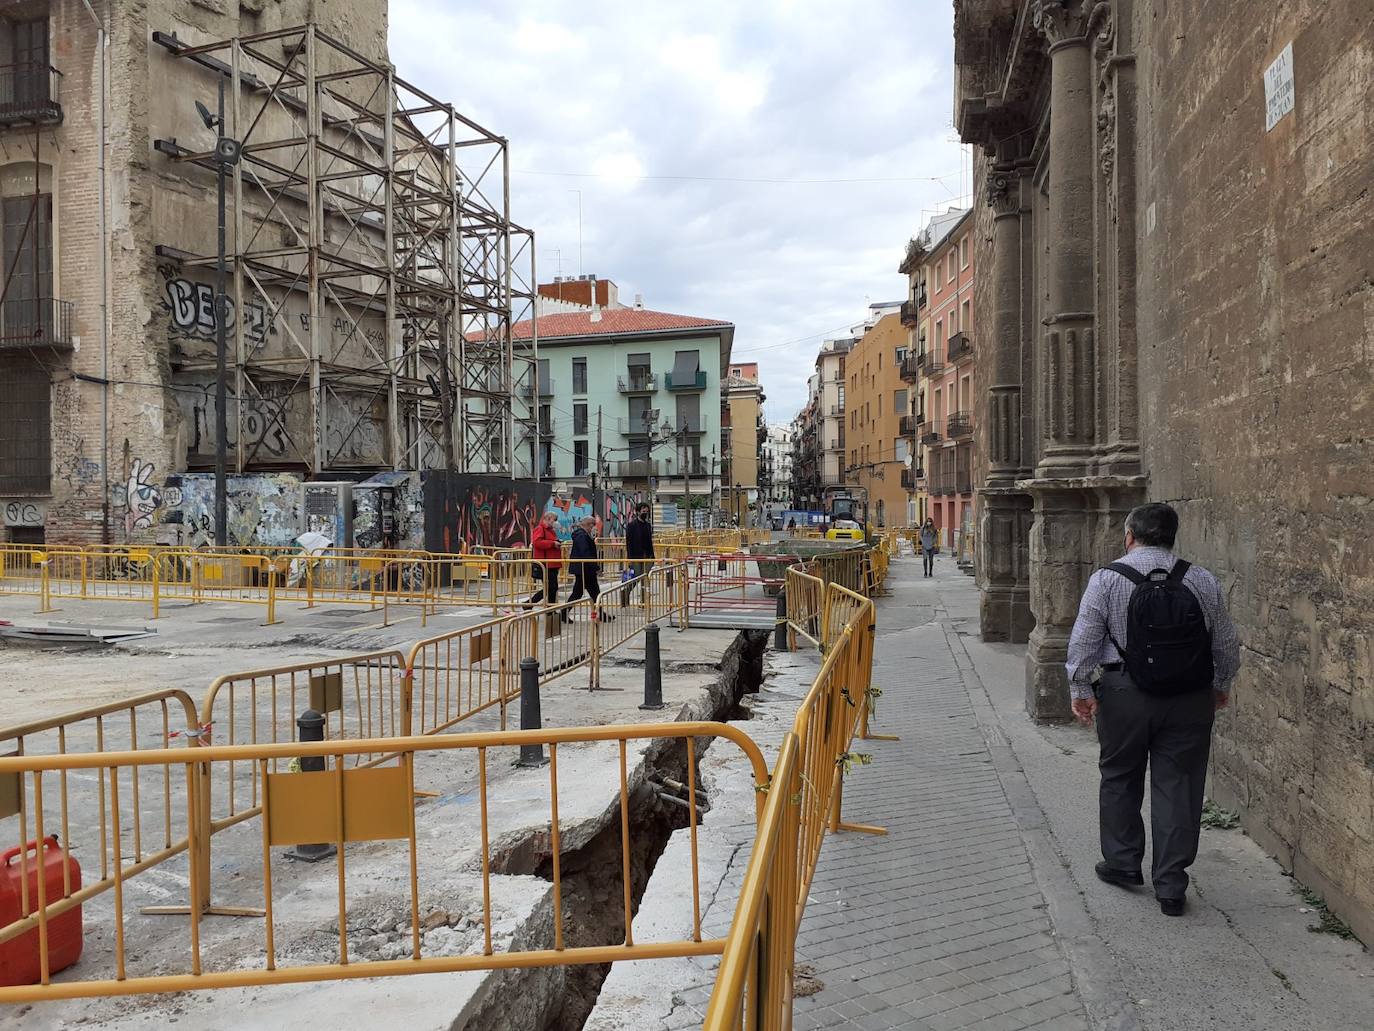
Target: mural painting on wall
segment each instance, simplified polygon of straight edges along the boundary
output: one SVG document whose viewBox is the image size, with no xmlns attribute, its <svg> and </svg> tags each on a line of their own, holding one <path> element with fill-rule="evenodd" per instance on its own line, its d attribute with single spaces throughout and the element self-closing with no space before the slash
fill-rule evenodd
<svg viewBox="0 0 1374 1031">
<path fill-rule="evenodd" d="M 608 537 L 624 537 L 626 524 L 632 519 L 634 506 L 644 499 L 641 491 L 608 490 L 603 492 L 602 504 L 603 534 Z"/>
<path fill-rule="evenodd" d="M 559 518 L 556 528 L 559 538 L 565 540 L 570 539 L 574 526 L 583 518 L 592 517 L 601 522 L 594 499 L 586 494 L 580 493 L 575 495 L 561 496 L 551 496 L 544 506 L 544 512 L 555 512 Z"/>
<path fill-rule="evenodd" d="M 228 479 L 226 540 L 230 544 L 241 546 L 293 546 L 303 524 L 304 489 L 300 476 L 288 473 L 230 475 Z M 176 498 L 175 506 L 169 501 L 164 504 L 161 522 L 178 528 L 178 544 L 190 547 L 210 546 L 215 540 L 213 474 L 182 474 L 167 478 L 165 491 Z"/>
<path fill-rule="evenodd" d="M 165 504 L 176 505 L 181 501 L 180 491 L 174 487 L 165 488 L 155 481 L 156 468 L 152 463 L 133 459 L 129 466 L 126 481 L 112 488 L 112 502 L 116 512 L 122 513 L 126 539 L 133 539 L 153 527 L 157 513 Z"/>
<path fill-rule="evenodd" d="M 549 484 L 530 481 L 514 481 L 500 477 L 462 474 L 446 470 L 432 470 L 424 473 L 422 484 L 425 546 L 427 550 L 454 553 L 479 547 L 523 547 L 528 545 L 534 527 L 552 496 Z"/>
</svg>

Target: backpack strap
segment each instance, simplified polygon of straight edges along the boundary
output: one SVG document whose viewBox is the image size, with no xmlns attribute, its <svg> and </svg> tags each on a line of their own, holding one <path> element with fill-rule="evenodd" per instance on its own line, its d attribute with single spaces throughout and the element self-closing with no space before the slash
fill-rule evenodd
<svg viewBox="0 0 1374 1031">
<path fill-rule="evenodd" d="M 1188 561 L 1179 559 L 1174 566 L 1168 575 L 1167 580 L 1175 582 L 1182 582 L 1191 565 Z"/>
<path fill-rule="evenodd" d="M 1103 567 L 1127 578 L 1134 584 L 1138 586 L 1146 582 L 1147 577 L 1132 567 L 1124 563 L 1116 562 Z"/>
</svg>

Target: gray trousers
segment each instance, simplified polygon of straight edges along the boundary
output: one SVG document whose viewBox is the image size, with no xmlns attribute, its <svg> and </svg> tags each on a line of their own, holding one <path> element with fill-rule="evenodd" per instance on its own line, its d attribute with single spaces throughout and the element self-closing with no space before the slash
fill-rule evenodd
<svg viewBox="0 0 1374 1031">
<path fill-rule="evenodd" d="M 1139 692 L 1126 672 L 1106 672 L 1098 685 L 1097 727 L 1100 744 L 1100 828 L 1102 855 L 1109 866 L 1121 871 L 1139 871 L 1144 857 L 1144 828 L 1141 813 L 1147 760 L 1150 774 L 1153 867 L 1152 878 L 1157 898 L 1182 898 L 1188 885 L 1187 869 L 1196 859 L 1214 712 L 1213 694 L 1210 688 L 1168 698 Z"/>
</svg>

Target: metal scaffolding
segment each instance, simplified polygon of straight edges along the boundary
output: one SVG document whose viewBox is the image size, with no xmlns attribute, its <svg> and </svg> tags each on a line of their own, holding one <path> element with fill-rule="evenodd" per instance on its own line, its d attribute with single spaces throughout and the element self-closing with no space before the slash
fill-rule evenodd
<svg viewBox="0 0 1374 1031">
<path fill-rule="evenodd" d="M 241 143 L 241 157 L 232 170 L 229 233 L 232 462 L 239 472 L 272 465 L 304 466 L 309 475 L 371 467 L 416 470 L 438 467 L 519 477 L 535 475 L 537 338 L 515 343 L 511 325 L 535 317 L 534 233 L 511 222 L 508 142 L 321 30 L 308 25 L 191 46 L 159 31 L 153 38 L 177 60 L 228 82 L 227 134 Z M 214 269 L 217 257 L 200 249 L 163 245 L 158 252 L 186 271 Z M 178 162 L 215 171 L 214 154 L 158 139 L 156 149 Z M 200 354 L 173 367 L 192 378 L 211 368 Z M 287 457 L 263 455 L 264 430 Z"/>
</svg>

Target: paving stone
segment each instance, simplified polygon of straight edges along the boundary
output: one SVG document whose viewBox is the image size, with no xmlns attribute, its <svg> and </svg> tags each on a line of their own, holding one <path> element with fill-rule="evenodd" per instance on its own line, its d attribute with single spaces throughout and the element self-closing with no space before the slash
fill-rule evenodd
<svg viewBox="0 0 1374 1031">
<path fill-rule="evenodd" d="M 942 617 L 932 581 L 909 580 L 902 564 L 896 565 L 893 597 L 879 604 L 873 681 L 885 690 L 874 732 L 898 734 L 899 742 L 856 742 L 853 750 L 873 753 L 873 765 L 856 768 L 845 784 L 845 818 L 887 827 L 887 836 L 837 833 L 825 841 L 798 941 L 798 959 L 829 973 L 819 994 L 796 1002 L 797 1027 L 912 1028 L 947 1031 L 966 1027 L 1002 1031 L 1041 1026 L 1071 1031 L 1088 1026 L 1022 840 L 1017 815 L 1005 795 L 989 748 L 978 725 L 960 669 L 940 624 L 917 626 L 902 633 L 884 633 L 934 609 L 936 621 Z M 815 1022 L 827 1011 L 839 1020 L 835 1025 Z"/>
</svg>

